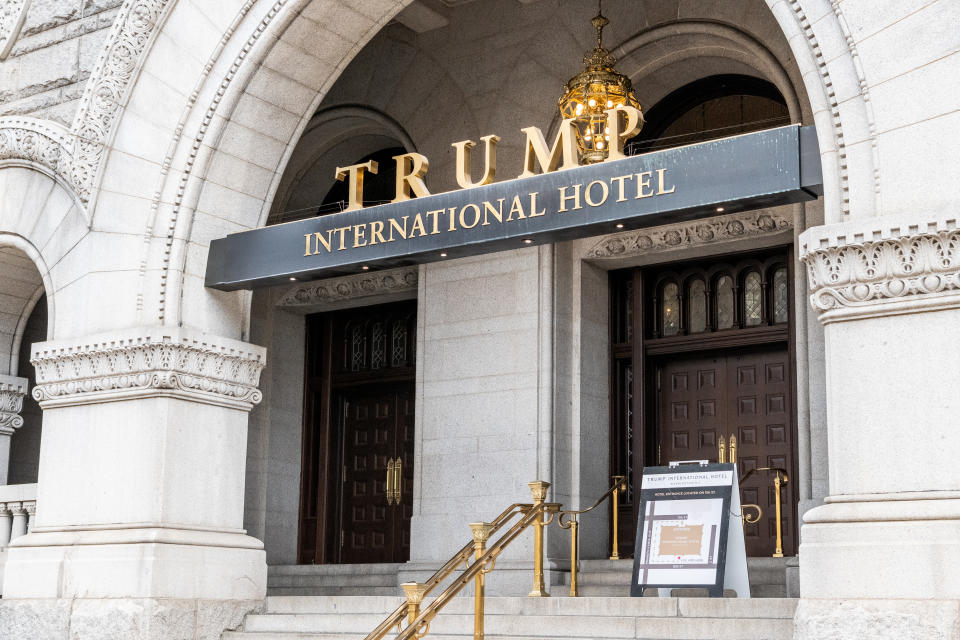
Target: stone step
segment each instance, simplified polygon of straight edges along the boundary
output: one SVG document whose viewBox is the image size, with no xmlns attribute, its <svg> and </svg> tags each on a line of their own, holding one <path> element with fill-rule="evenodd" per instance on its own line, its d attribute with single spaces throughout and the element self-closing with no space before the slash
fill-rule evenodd
<svg viewBox="0 0 960 640">
<path fill-rule="evenodd" d="M 347 595 L 403 595 L 398 585 L 397 573 L 401 564 L 387 564 L 306 565 L 276 565 L 268 568 L 267 595 L 295 595 L 318 596 Z"/>
<path fill-rule="evenodd" d="M 624 598 L 553 598 L 493 597 L 486 600 L 485 631 L 489 639 L 520 640 L 538 638 L 594 640 L 654 639 L 661 640 L 788 640 L 794 631 L 792 619 L 797 603 L 794 599 Z M 247 615 L 242 631 L 224 633 L 223 640 L 348 640 L 365 638 L 403 599 L 372 596 L 335 597 L 268 597 L 266 604 L 266 613 Z M 471 639 L 473 628 L 473 599 L 454 598 L 434 621 L 428 638 L 435 640 Z"/>
</svg>

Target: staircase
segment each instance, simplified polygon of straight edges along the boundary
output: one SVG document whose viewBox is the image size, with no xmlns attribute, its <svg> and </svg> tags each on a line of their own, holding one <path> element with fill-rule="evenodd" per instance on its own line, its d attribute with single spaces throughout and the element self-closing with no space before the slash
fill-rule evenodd
<svg viewBox="0 0 960 640">
<path fill-rule="evenodd" d="M 632 560 L 581 560 L 578 582 L 580 596 L 587 597 L 618 596 L 623 597 L 628 596 L 633 564 Z M 748 561 L 748 571 L 752 598 L 783 598 L 787 597 L 786 580 L 786 558 L 750 557 Z M 565 581 L 566 587 L 563 593 L 569 593 L 569 573 Z M 559 586 L 553 591 L 560 592 Z M 684 593 L 674 595 L 688 595 Z"/>
<path fill-rule="evenodd" d="M 602 597 L 566 598 L 491 597 L 486 599 L 485 636 L 491 640 L 572 639 L 621 640 L 789 640 L 793 633 L 793 617 L 797 601 L 793 599 L 626 598 Z M 267 598 L 264 612 L 246 616 L 242 630 L 224 632 L 223 640 L 363 640 L 403 599 L 396 597 L 370 596 L 276 596 Z M 453 600 L 434 621 L 426 640 L 452 640 L 473 638 L 473 598 L 459 597 Z"/>
</svg>

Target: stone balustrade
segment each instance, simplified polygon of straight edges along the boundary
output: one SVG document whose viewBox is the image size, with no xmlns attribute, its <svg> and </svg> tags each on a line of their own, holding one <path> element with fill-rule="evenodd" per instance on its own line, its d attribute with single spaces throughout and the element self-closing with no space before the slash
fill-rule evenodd
<svg viewBox="0 0 960 640">
<path fill-rule="evenodd" d="M 37 484 L 21 484 L 0 486 L 0 551 L 5 550 L 11 541 L 27 533 L 35 513 Z"/>
<path fill-rule="evenodd" d="M 30 529 L 35 514 L 36 506 L 37 484 L 20 484 L 16 485 L 0 485 L 0 588 L 2 585 L 7 553 L 7 549 L 11 541 L 26 534 Z"/>
</svg>

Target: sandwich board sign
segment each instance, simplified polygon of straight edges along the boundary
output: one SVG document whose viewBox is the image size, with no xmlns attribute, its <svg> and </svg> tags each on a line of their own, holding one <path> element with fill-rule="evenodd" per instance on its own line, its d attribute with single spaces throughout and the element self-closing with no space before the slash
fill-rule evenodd
<svg viewBox="0 0 960 640">
<path fill-rule="evenodd" d="M 711 597 L 722 597 L 725 588 L 734 590 L 740 598 L 750 598 L 736 465 L 703 461 L 671 463 L 668 467 L 644 467 L 641 489 L 631 595 L 641 597 L 646 588 L 658 588 L 660 596 L 669 596 L 673 588 L 706 588 Z"/>
</svg>

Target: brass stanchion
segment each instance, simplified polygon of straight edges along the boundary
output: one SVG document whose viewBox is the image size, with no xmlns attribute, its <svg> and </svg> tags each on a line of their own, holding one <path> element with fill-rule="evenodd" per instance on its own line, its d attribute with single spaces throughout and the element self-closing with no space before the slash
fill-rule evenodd
<svg viewBox="0 0 960 640">
<path fill-rule="evenodd" d="M 620 559 L 618 551 L 618 524 L 619 516 L 618 512 L 619 494 L 621 490 L 626 491 L 625 480 L 625 476 L 614 476 L 615 487 L 612 494 L 612 506 L 613 510 L 612 517 L 612 531 L 613 535 L 612 544 L 612 552 L 609 559 L 614 560 Z"/>
<path fill-rule="evenodd" d="M 485 580 L 486 568 L 482 568 L 477 574 L 475 580 L 475 615 L 474 640 L 484 640 L 484 614 Z M 475 557 L 478 561 L 486 552 L 486 543 L 489 537 L 492 527 L 490 523 L 482 522 L 469 524 L 473 535 L 474 543 Z"/>
<path fill-rule="evenodd" d="M 534 531 L 534 582 L 533 589 L 530 593 L 529 597 L 550 597 L 545 586 L 543 563 L 544 559 L 543 539 L 544 525 L 544 515 L 542 511 L 533 523 Z M 551 483 L 543 481 L 528 482 L 534 502 L 533 509 L 541 508 L 541 510 Z"/>
<path fill-rule="evenodd" d="M 570 597 L 579 597 L 578 582 L 578 522 L 575 516 L 570 522 L 571 536 L 571 578 Z"/>
<path fill-rule="evenodd" d="M 403 583 L 401 586 L 405 593 L 407 604 L 407 608 L 408 626 L 413 624 L 419 615 L 421 605 L 428 586 L 424 583 L 414 583 Z M 426 631 L 422 634 L 416 633 L 417 637 L 425 635 Z"/>
<path fill-rule="evenodd" d="M 782 544 L 781 501 L 781 478 L 779 470 L 775 470 L 775 477 L 774 481 L 775 493 L 776 541 L 776 550 L 772 557 L 779 558 L 783 558 Z"/>
</svg>

